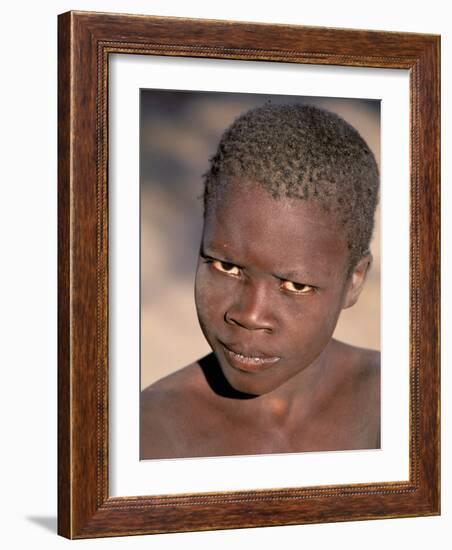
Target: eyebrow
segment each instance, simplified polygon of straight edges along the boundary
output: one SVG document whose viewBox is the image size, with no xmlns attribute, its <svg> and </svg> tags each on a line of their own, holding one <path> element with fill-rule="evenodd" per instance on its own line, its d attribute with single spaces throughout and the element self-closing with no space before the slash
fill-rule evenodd
<svg viewBox="0 0 452 550">
<path fill-rule="evenodd" d="M 214 246 L 210 248 L 210 253 L 206 251 L 204 243 L 201 243 L 200 249 L 200 253 L 201 257 L 207 258 L 216 259 L 235 265 L 238 267 L 243 267 L 230 257 L 229 257 L 227 253 L 221 252 L 214 247 Z"/>
<path fill-rule="evenodd" d="M 243 265 L 237 262 L 230 257 L 226 253 L 218 251 L 214 245 L 209 247 L 210 253 L 206 252 L 206 248 L 204 242 L 202 242 L 200 248 L 200 253 L 201 257 L 208 258 L 217 259 L 236 266 L 242 269 Z M 289 270 L 282 273 L 283 272 L 275 273 L 270 273 L 270 275 L 277 279 L 282 280 L 288 280 L 294 282 L 298 282 L 303 283 L 304 280 L 308 280 L 315 277 L 307 272 L 302 272 L 294 270 Z"/>
<path fill-rule="evenodd" d="M 277 274 L 271 274 L 275 277 L 281 280 L 286 280 L 294 282 L 298 282 L 303 283 L 306 279 L 308 280 L 313 278 L 314 277 L 307 272 L 287 271 L 288 272 Z"/>
</svg>

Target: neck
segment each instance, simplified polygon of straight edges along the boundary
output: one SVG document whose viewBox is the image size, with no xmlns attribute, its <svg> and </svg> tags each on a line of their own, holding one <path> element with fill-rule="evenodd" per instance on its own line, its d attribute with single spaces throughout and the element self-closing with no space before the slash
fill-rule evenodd
<svg viewBox="0 0 452 550">
<path fill-rule="evenodd" d="M 297 417 L 300 409 L 309 409 L 310 403 L 317 402 L 321 402 L 321 395 L 326 392 L 329 385 L 324 383 L 327 375 L 329 371 L 328 366 L 331 362 L 329 360 L 335 343 L 332 339 L 330 342 L 318 357 L 306 368 L 288 380 L 280 386 L 271 392 L 260 396 L 248 403 L 251 406 L 258 408 L 260 415 L 265 416 L 277 422 L 285 422 L 289 418 L 292 411 L 297 409 Z"/>
</svg>

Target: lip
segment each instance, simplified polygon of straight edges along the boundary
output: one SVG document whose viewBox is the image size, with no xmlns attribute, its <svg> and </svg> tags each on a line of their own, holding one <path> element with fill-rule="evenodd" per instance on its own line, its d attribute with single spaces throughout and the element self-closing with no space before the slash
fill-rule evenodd
<svg viewBox="0 0 452 550">
<path fill-rule="evenodd" d="M 246 372 L 257 372 L 268 369 L 278 362 L 282 359 L 278 356 L 270 356 L 258 351 L 239 350 L 236 346 L 228 346 L 224 343 L 220 342 L 226 357 L 228 361 L 233 367 Z"/>
</svg>

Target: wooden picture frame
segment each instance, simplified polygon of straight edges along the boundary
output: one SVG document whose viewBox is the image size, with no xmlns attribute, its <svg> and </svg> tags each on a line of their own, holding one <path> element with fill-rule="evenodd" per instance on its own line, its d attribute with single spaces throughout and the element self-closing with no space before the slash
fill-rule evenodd
<svg viewBox="0 0 452 550">
<path fill-rule="evenodd" d="M 436 515 L 440 513 L 439 299 L 440 209 L 439 81 L 440 37 L 432 35 L 292 26 L 81 12 L 69 12 L 59 16 L 58 175 L 58 302 L 58 533 L 69 538 L 81 538 L 402 517 Z M 410 403 L 409 481 L 205 493 L 109 497 L 108 392 L 109 363 L 108 350 L 108 228 L 108 95 L 109 55 L 128 54 L 250 60 L 338 66 L 407 69 L 410 75 Z"/>
</svg>

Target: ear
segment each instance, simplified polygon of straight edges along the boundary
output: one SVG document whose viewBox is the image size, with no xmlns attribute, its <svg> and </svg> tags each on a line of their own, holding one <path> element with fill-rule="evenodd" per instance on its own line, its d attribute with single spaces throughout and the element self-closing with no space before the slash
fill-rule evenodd
<svg viewBox="0 0 452 550">
<path fill-rule="evenodd" d="M 343 309 L 353 306 L 357 301 L 363 288 L 369 269 L 372 263 L 373 258 L 370 252 L 358 261 L 349 277 L 346 288 Z"/>
</svg>

